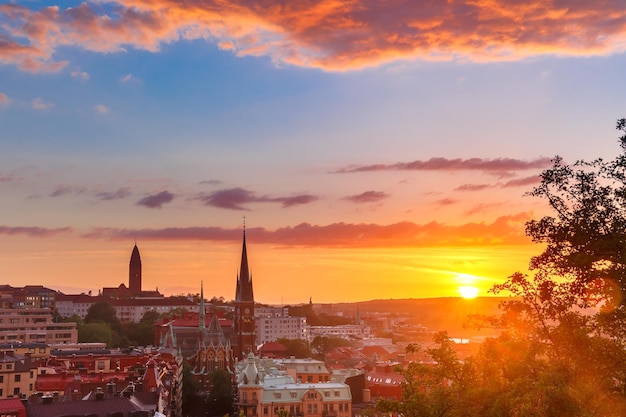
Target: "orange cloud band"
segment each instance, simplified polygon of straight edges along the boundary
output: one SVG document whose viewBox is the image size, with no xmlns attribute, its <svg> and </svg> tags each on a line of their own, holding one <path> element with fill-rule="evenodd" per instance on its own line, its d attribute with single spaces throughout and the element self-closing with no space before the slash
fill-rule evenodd
<svg viewBox="0 0 626 417">
<path fill-rule="evenodd" d="M 525 1 L 495 0 L 423 1 L 305 0 L 294 2 L 271 0 L 254 1 L 244 0 L 100 0 L 96 6 L 86 3 L 73 8 L 48 7 L 36 10 L 12 4 L 0 5 L 0 62 L 31 71 L 55 71 L 65 66 L 66 62 L 53 59 L 58 46 L 71 46 L 99 52 L 123 51 L 127 47 L 155 51 L 163 44 L 185 39 L 206 39 L 239 55 L 270 56 L 277 64 L 289 64 L 338 71 L 374 66 L 399 59 L 492 61 L 513 60 L 540 55 L 590 56 L 624 52 L 626 48 L 626 11 L 621 0 L 576 1 L 572 0 L 533 0 Z"/>
<path fill-rule="evenodd" d="M 472 246 L 527 245 L 531 242 L 524 232 L 525 223 L 530 219 L 529 213 L 521 213 L 516 215 L 499 217 L 491 223 L 468 223 L 460 225 L 448 225 L 436 222 L 425 224 L 417 224 L 410 222 L 401 222 L 389 225 L 337 223 L 326 225 L 314 225 L 307 223 L 302 223 L 293 227 L 285 227 L 272 230 L 261 228 L 252 228 L 246 229 L 250 237 L 257 244 L 271 244 L 289 247 L 327 247 L 342 248 L 395 247 Z M 129 229 L 97 228 L 82 236 L 89 238 L 120 239 L 139 238 L 143 240 L 170 241 L 220 241 L 237 242 L 241 237 L 241 230 L 216 227 L 174 227 L 157 229 Z"/>
</svg>

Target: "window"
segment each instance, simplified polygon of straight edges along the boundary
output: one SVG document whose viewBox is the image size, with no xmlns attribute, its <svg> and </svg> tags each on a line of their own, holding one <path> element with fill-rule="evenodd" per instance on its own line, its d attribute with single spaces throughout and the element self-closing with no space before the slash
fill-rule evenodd
<svg viewBox="0 0 626 417">
<path fill-rule="evenodd" d="M 105 365 L 104 361 L 98 361 L 97 364 L 97 369 L 99 370 L 103 370 L 105 369 Z"/>
<path fill-rule="evenodd" d="M 264 406 L 263 410 L 263 414 L 266 415 L 268 415 L 268 406 Z"/>
<path fill-rule="evenodd" d="M 18 396 L 20 393 L 20 389 L 19 387 L 15 387 L 13 390 L 13 394 L 16 396 Z"/>
<path fill-rule="evenodd" d="M 16 374 L 15 376 L 14 374 L 14 381 L 16 382 L 20 382 L 21 380 L 21 376 L 20 374 Z"/>
<path fill-rule="evenodd" d="M 0 375 L 0 383 L 3 383 L 4 381 L 4 376 L 2 375 Z"/>
</svg>

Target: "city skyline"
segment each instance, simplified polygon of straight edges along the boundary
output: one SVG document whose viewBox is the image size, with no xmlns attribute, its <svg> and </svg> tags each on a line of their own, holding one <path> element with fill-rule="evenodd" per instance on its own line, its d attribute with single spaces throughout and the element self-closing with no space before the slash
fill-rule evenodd
<svg viewBox="0 0 626 417">
<path fill-rule="evenodd" d="M 107 0 L 94 2 L 10 1 L 0 6 L 0 282 L 15 286 L 40 284 L 69 293 L 96 290 L 127 281 L 129 255 L 136 242 L 142 255 L 144 290 L 158 288 L 164 294 L 197 293 L 203 280 L 205 295 L 233 299 L 244 219 L 256 301 L 269 304 L 356 301 L 375 299 L 459 296 L 461 287 L 477 288 L 479 296 L 516 271 L 527 272 L 528 261 L 542 249 L 524 235 L 524 222 L 547 213 L 545 202 L 526 196 L 556 154 L 569 163 L 581 159 L 610 158 L 620 153 L 614 121 L 625 115 L 626 12 L 619 1 L 573 2 L 432 1 L 427 3 L 315 1 L 288 5 L 272 0 L 257 4 L 240 1 Z"/>
</svg>

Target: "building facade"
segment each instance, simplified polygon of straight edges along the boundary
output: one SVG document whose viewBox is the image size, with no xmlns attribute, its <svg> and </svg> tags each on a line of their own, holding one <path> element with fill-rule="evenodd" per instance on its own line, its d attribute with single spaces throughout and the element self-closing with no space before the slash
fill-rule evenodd
<svg viewBox="0 0 626 417">
<path fill-rule="evenodd" d="M 251 353 L 248 357 L 243 368 L 238 373 L 238 407 L 245 417 L 276 417 L 285 412 L 290 416 L 317 417 L 351 417 L 352 411 L 350 387 L 346 383 L 332 382 L 312 382 L 302 383 L 297 381 L 302 379 L 304 375 L 299 375 L 295 381 L 279 362 L 261 361 Z M 325 377 L 317 378 L 322 380 L 331 378 L 328 372 Z"/>
<path fill-rule="evenodd" d="M 50 345 L 68 343 L 76 343 L 78 339 L 78 335 L 76 324 L 72 322 L 64 323 L 54 323 L 52 320 L 52 314 L 51 310 L 46 308 L 40 309 L 31 308 L 33 309 L 0 309 L 0 344 L 13 343 L 45 343 Z"/>
<path fill-rule="evenodd" d="M 20 355 L 11 350 L 0 350 L 0 399 L 11 398 L 23 398 L 31 394 L 35 389 L 35 383 L 37 376 L 36 367 L 31 363 L 31 359 L 29 355 Z"/>
</svg>

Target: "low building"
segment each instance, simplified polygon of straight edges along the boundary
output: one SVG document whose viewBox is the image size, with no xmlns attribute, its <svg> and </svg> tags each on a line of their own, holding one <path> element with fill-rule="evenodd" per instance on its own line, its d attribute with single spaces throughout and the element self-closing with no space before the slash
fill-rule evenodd
<svg viewBox="0 0 626 417">
<path fill-rule="evenodd" d="M 277 417 L 280 412 L 288 412 L 290 416 L 305 415 L 309 417 L 350 417 L 352 412 L 350 387 L 346 384 L 337 382 L 314 382 L 300 383 L 293 379 L 280 363 L 266 360 L 261 361 L 252 354 L 249 354 L 247 360 L 242 362 L 237 375 L 238 396 L 237 405 L 245 417 Z"/>
<path fill-rule="evenodd" d="M 340 325 L 336 326 L 310 326 L 309 341 L 312 341 L 316 336 L 327 337 L 331 336 L 336 337 L 340 337 L 346 339 L 362 339 L 371 337 L 371 330 L 369 326 L 365 325 Z"/>
<path fill-rule="evenodd" d="M 86 317 L 89 310 L 95 303 L 106 302 L 116 309 L 116 315 L 120 321 L 138 323 L 147 312 L 154 311 L 160 314 L 165 314 L 177 311 L 199 312 L 199 304 L 182 297 L 139 298 L 123 298 L 117 299 L 100 296 L 92 296 L 82 294 L 78 295 L 67 295 L 59 296 L 57 303 L 57 311 L 60 316 L 65 318 L 76 315 L 83 319 Z"/>
<path fill-rule="evenodd" d="M 23 343 L 38 343 L 53 344 L 76 343 L 78 339 L 78 335 L 76 324 L 72 322 L 64 323 L 54 323 L 52 320 L 52 313 L 50 309 L 45 308 L 41 309 L 34 308 L 30 309 L 0 309 L 0 344 Z"/>
<path fill-rule="evenodd" d="M 13 351 L 0 351 L 0 398 L 21 398 L 31 394 L 34 391 L 37 374 L 35 365 L 32 363 L 29 355 L 21 355 L 17 354 Z"/>
</svg>

